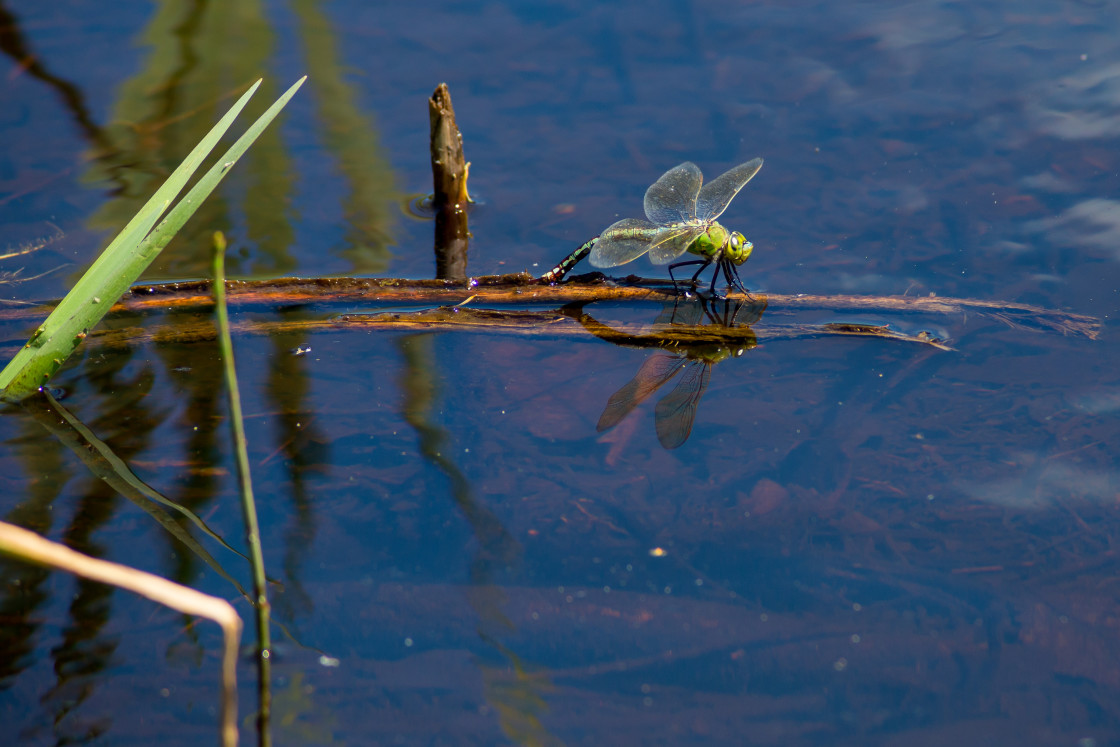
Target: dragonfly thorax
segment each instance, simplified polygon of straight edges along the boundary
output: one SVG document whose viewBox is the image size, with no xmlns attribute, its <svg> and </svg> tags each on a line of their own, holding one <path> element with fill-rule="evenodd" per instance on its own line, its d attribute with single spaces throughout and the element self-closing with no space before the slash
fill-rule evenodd
<svg viewBox="0 0 1120 747">
<path fill-rule="evenodd" d="M 727 260 L 736 265 L 741 265 L 749 258 L 753 250 L 753 244 L 745 239 L 743 235 L 736 231 L 729 231 L 718 223 L 713 223 L 704 234 L 698 237 L 689 250 L 694 253 L 714 261 Z"/>
</svg>

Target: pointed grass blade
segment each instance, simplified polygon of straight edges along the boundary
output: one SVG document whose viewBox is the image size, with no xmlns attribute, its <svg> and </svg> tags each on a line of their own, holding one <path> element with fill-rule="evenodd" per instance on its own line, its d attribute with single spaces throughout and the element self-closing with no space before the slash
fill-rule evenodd
<svg viewBox="0 0 1120 747">
<path fill-rule="evenodd" d="M 151 233 L 141 245 L 141 251 L 151 251 L 153 259 L 158 254 L 201 204 L 213 191 L 229 171 L 285 106 L 306 80 L 306 75 L 294 84 L 263 114 L 246 131 L 194 186 L 183 199 Z"/>
<path fill-rule="evenodd" d="M 263 114 L 171 211 L 161 223 L 156 223 L 183 189 L 203 160 L 209 155 L 260 85 L 260 80 L 245 93 L 211 130 L 102 253 L 24 346 L 0 373 L 0 399 L 11 402 L 22 400 L 42 386 L 62 365 L 92 327 L 100 321 L 113 304 L 142 273 L 237 160 L 304 82 L 303 77 Z"/>
</svg>

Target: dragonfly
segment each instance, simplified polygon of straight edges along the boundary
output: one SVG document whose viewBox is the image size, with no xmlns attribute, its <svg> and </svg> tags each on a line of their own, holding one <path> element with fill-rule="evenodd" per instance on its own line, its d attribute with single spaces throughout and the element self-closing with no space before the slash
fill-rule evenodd
<svg viewBox="0 0 1120 747">
<path fill-rule="evenodd" d="M 544 282 L 558 283 L 584 258 L 590 255 L 590 262 L 594 267 L 605 268 L 623 265 L 647 253 L 655 265 L 669 264 L 669 272 L 675 288 L 678 282 L 672 272 L 682 266 L 701 265 L 690 281 L 694 287 L 698 277 L 711 264 L 717 264 L 710 288 L 711 296 L 718 298 L 716 284 L 722 271 L 730 286 L 747 293 L 737 270 L 752 254 L 753 244 L 737 231 L 729 231 L 716 221 L 737 194 L 761 168 L 764 160 L 756 158 L 728 171 L 704 186 L 701 170 L 693 162 L 685 162 L 667 171 L 647 189 L 644 199 L 645 220 L 629 218 L 616 222 L 596 237 L 584 243 L 540 279 Z M 696 255 L 700 259 L 672 262 L 687 252 Z"/>
<path fill-rule="evenodd" d="M 644 361 L 634 378 L 609 397 L 607 404 L 597 423 L 597 431 L 602 432 L 617 425 L 637 407 L 675 377 L 680 377 L 673 389 L 658 402 L 655 408 L 655 429 L 659 441 L 666 450 L 676 449 L 686 442 L 692 430 L 698 405 L 710 381 L 712 366 L 733 357 L 739 357 L 758 343 L 752 334 L 734 346 L 716 343 L 686 344 L 676 343 L 665 347 L 674 351 L 655 353 Z M 737 319 L 744 303 L 723 300 L 724 307 L 721 314 L 705 300 L 684 310 L 684 315 L 678 315 L 675 307 L 670 325 L 698 325 L 700 321 L 699 311 L 703 310 L 716 327 L 749 327 L 761 318 L 765 304 L 750 304 L 745 319 Z"/>
</svg>

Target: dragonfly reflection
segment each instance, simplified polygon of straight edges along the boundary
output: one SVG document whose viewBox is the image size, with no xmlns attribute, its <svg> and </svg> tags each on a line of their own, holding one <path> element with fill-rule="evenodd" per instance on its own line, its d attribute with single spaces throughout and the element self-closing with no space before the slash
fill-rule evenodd
<svg viewBox="0 0 1120 747">
<path fill-rule="evenodd" d="M 675 377 L 680 377 L 673 389 L 659 401 L 655 408 L 655 427 L 659 442 L 665 449 L 675 449 L 685 443 L 693 427 L 698 405 L 710 381 L 712 366 L 732 357 L 738 357 L 758 343 L 749 327 L 760 319 L 766 302 L 697 299 L 673 304 L 664 309 L 648 335 L 623 337 L 603 334 L 605 328 L 585 315 L 580 319 L 587 328 L 600 337 L 611 338 L 620 344 L 637 347 L 658 347 L 665 351 L 654 354 L 644 362 L 633 379 L 611 395 L 597 425 L 597 431 L 602 432 L 618 424 L 638 406 Z M 701 324 L 705 316 L 710 323 Z M 733 329 L 738 334 L 726 334 Z"/>
</svg>

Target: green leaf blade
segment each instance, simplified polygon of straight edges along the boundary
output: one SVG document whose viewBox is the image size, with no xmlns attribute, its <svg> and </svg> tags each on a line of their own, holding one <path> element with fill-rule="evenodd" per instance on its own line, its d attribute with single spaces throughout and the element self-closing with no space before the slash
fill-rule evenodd
<svg viewBox="0 0 1120 747">
<path fill-rule="evenodd" d="M 166 212 L 202 162 L 209 156 L 261 84 L 259 79 L 213 127 L 94 262 L 29 340 L 0 373 L 0 399 L 11 402 L 22 400 L 47 382 L 118 299 L 141 275 L 248 148 L 272 121 L 306 80 L 304 75 L 255 122 L 171 210 Z"/>
</svg>

